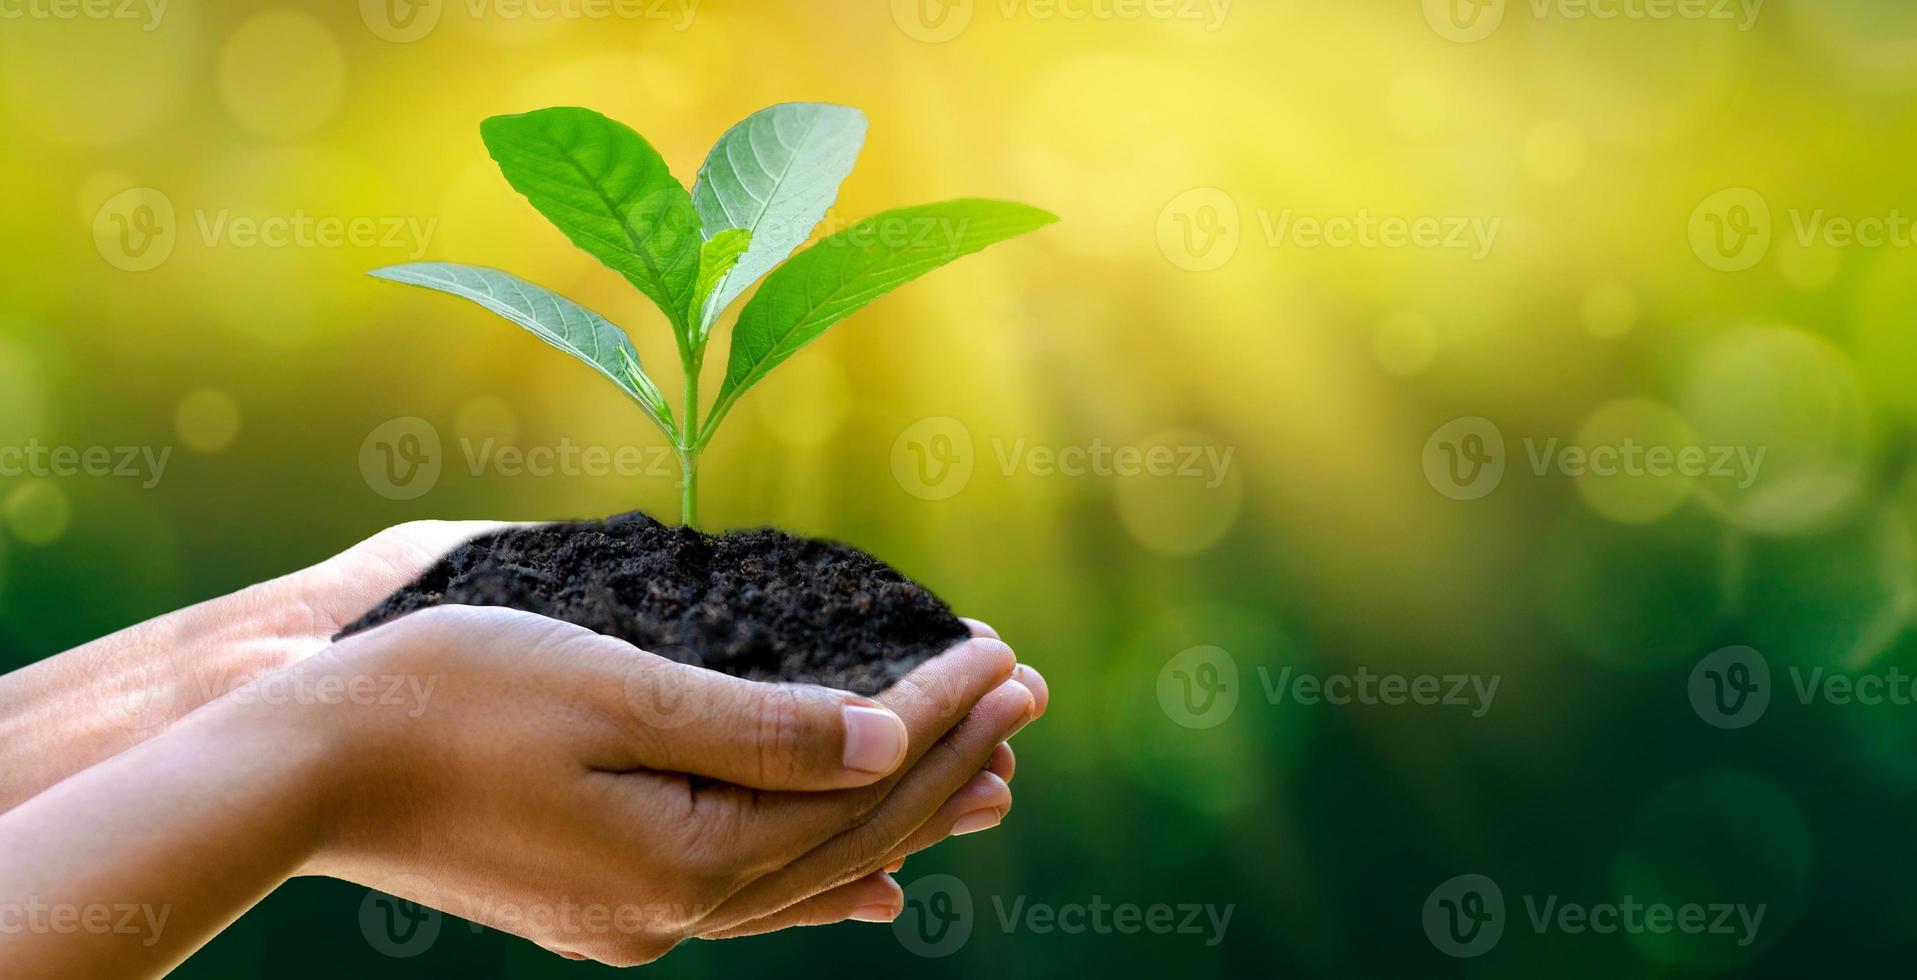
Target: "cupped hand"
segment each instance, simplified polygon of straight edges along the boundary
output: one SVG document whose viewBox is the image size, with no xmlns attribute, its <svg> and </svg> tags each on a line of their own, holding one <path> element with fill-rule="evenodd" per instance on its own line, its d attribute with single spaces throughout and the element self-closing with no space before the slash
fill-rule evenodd
<svg viewBox="0 0 1917 980">
<path fill-rule="evenodd" d="M 898 911 L 897 887 L 882 871 L 910 852 L 951 834 L 996 824 L 1010 804 L 1011 754 L 1003 742 L 1042 711 L 1043 682 L 994 637 L 982 634 L 934 658 L 873 700 L 817 687 L 755 683 L 669 661 L 579 627 L 512 610 L 445 607 L 423 611 L 339 643 L 292 668 L 281 682 L 313 690 L 426 692 L 410 703 L 350 697 L 303 715 L 342 762 L 326 781 L 326 833 L 302 872 L 345 878 L 523 936 L 559 953 L 625 965 L 652 961 L 685 938 L 736 935 L 848 918 L 888 919 Z"/>
</svg>

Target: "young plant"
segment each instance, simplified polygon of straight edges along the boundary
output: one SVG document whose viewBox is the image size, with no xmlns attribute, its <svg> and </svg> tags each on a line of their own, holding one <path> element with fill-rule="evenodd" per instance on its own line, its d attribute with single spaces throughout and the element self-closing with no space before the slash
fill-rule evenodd
<svg viewBox="0 0 1917 980">
<path fill-rule="evenodd" d="M 678 417 L 644 369 L 627 334 L 605 318 L 551 291 L 491 268 L 433 262 L 404 264 L 375 270 L 372 276 L 445 292 L 477 303 L 596 369 L 632 399 L 670 441 L 682 467 L 682 521 L 697 527 L 697 463 L 720 423 L 745 392 L 825 329 L 898 286 L 960 257 L 1058 220 L 1043 210 L 1011 202 L 965 199 L 882 212 L 830 235 L 792 257 L 824 217 L 863 144 L 867 121 L 859 110 L 837 105 L 792 103 L 762 109 L 728 131 L 712 149 L 689 193 L 646 140 L 626 126 L 585 108 L 554 108 L 484 120 L 480 135 L 509 183 L 576 245 L 619 273 L 659 308 L 673 330 L 684 381 L 683 414 Z M 761 276 L 766 280 L 742 310 L 734 327 L 725 379 L 702 423 L 698 380 L 712 326 L 723 311 Z"/>
</svg>

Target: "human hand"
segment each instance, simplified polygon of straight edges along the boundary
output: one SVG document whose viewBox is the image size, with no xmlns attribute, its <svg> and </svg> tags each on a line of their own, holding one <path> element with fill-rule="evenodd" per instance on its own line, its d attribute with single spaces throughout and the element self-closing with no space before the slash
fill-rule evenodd
<svg viewBox="0 0 1917 980">
<path fill-rule="evenodd" d="M 153 738 L 217 698 L 325 648 L 339 628 L 359 617 L 387 594 L 419 575 L 444 553 L 474 537 L 509 526 L 493 522 L 415 522 L 386 529 L 323 563 L 135 625 L 0 677 L 0 812 L 5 812 L 65 778 Z"/>
<path fill-rule="evenodd" d="M 536 670 L 513 672 L 529 660 L 513 632 L 482 629 L 465 650 L 396 642 L 405 621 L 354 638 L 353 649 L 406 650 L 396 663 L 454 665 L 455 683 L 414 689 L 464 694 L 463 724 L 443 724 L 412 753 L 378 735 L 418 735 L 404 701 L 339 701 L 380 657 L 342 658 L 337 647 L 303 665 L 304 644 L 322 640 L 454 544 L 498 525 L 414 525 L 390 531 L 323 565 L 144 624 L 108 641 L 165 634 L 183 645 L 161 653 L 186 668 L 257 665 L 284 654 L 296 663 L 229 692 L 198 687 L 210 704 L 183 708 L 121 747 L 101 752 L 100 739 L 43 740 L 45 769 L 1 787 L 0 842 L 0 880 L 41 898 L 111 895 L 174 913 L 165 930 L 132 942 L 2 943 L 14 965 L 55 975 L 136 973 L 173 966 L 289 875 L 329 870 L 390 886 L 400 867 L 455 869 L 447 899 L 483 897 L 483 908 L 457 910 L 576 955 L 637 963 L 691 935 L 715 938 L 856 918 L 879 921 L 897 916 L 903 897 L 883 870 L 948 835 L 994 825 L 1009 807 L 1013 756 L 1001 739 L 1044 711 L 1049 695 L 1037 672 L 1015 664 L 989 628 L 973 622 L 974 641 L 929 662 L 876 699 L 905 725 L 907 751 L 890 773 L 847 773 L 842 718 L 837 774 L 816 750 L 781 770 L 770 764 L 822 740 L 797 722 L 750 729 L 716 724 L 721 705 L 787 705 L 761 718 L 786 719 L 795 705 L 870 705 L 845 693 L 750 683 L 664 661 L 575 627 L 508 610 L 428 610 L 408 619 L 418 628 L 443 617 L 514 620 L 517 632 L 550 630 Z M 495 898 L 516 895 L 559 910 L 573 900 L 547 886 L 616 884 L 625 899 L 637 883 L 656 879 L 666 891 L 628 919 L 503 921 L 521 906 Z M 514 778 L 524 745 L 484 733 L 501 717 L 549 729 L 538 758 L 549 764 L 574 750 L 630 752 L 641 770 L 604 769 L 576 758 L 528 784 Z M 534 841 L 553 837 L 539 802 L 555 803 L 574 861 L 550 867 L 524 857 L 540 847 L 484 846 L 487 830 L 528 831 Z M 687 774 L 653 771 L 647 754 L 686 744 L 683 729 L 704 733 L 712 761 L 685 765 L 746 783 L 720 786 Z M 102 665 L 101 644 L 50 659 L 33 677 L 0 677 L 0 694 L 25 692 Z M 615 748 L 620 717 L 606 681 L 619 666 L 628 709 L 628 735 L 656 728 L 672 737 Z M 379 745 L 411 761 L 384 771 L 422 777 L 393 783 L 367 777 L 367 749 Z M 472 798 L 445 773 L 474 762 L 500 799 Z M 598 670 L 557 671 L 553 650 L 577 647 Z M 67 713 L 83 736 L 117 728 L 83 709 Z M 657 700 L 661 664 L 694 699 Z M 308 700 L 260 696 L 262 686 L 307 683 Z M 386 826 L 355 835 L 353 814 L 385 814 Z M 28 710 L 0 725 L 45 716 L 50 702 L 10 701 Z M 688 847 L 633 857 L 634 843 L 659 840 Z M 561 678 L 595 691 L 593 699 L 567 700 Z M 748 778 L 749 746 L 775 745 Z M 133 680 L 163 686 L 171 676 L 141 669 Z M 127 668 L 130 661 L 107 650 L 104 666 Z M 6 798 L 38 779 L 51 789 Z M 641 828 L 619 814 L 666 819 Z M 82 852 L 94 859 L 79 867 L 62 855 Z"/>
<path fill-rule="evenodd" d="M 851 917 L 890 919 L 903 901 L 882 868 L 952 832 L 996 824 L 1010 804 L 1011 755 L 1003 740 L 1040 713 L 1038 693 L 1011 677 L 1020 669 L 1007 646 L 988 636 L 959 644 L 873 700 L 819 688 L 754 683 L 667 661 L 590 631 L 509 609 L 429 609 L 347 640 L 297 666 L 291 683 L 342 688 L 360 678 L 431 678 L 428 704 L 342 704 L 303 716 L 345 764 L 326 780 L 328 834 L 300 871 L 346 878 L 524 936 L 556 952 L 620 964 L 649 962 L 686 937 L 740 935 Z"/>
</svg>

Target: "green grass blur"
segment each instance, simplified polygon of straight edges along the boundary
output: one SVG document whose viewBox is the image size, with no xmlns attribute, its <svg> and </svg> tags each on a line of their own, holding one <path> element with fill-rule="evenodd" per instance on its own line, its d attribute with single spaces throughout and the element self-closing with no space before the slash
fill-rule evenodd
<svg viewBox="0 0 1917 980">
<path fill-rule="evenodd" d="M 779 100 L 843 101 L 869 114 L 872 134 L 833 219 L 965 195 L 1031 201 L 1064 222 L 934 274 L 837 326 L 746 398 L 706 456 L 701 510 L 709 526 L 779 525 L 873 550 L 998 629 L 1052 681 L 1053 713 L 1019 740 L 1018 804 L 1006 826 L 911 860 L 900 882 L 956 874 L 971 902 L 970 939 L 935 959 L 906 926 L 851 925 L 682 949 L 650 971 L 661 976 L 1439 976 L 1832 975 L 1907 956 L 1917 938 L 1917 862 L 1899 842 L 1917 808 L 1917 705 L 1799 698 L 1797 680 L 1917 672 L 1915 241 L 1917 8 L 1898 0 L 1595 4 L 1704 14 L 1600 18 L 1574 0 L 1304 0 L 1153 4 L 1108 0 L 564 3 L 469 0 L 244 5 L 172 0 L 158 20 L 1 19 L 0 445 L 170 449 L 161 478 L 0 475 L 0 668 L 12 669 L 146 617 L 310 563 L 392 523 L 419 518 L 549 519 L 677 510 L 673 466 L 646 421 L 591 372 L 471 306 L 366 279 L 366 269 L 419 258 L 493 265 L 566 294 L 629 328 L 648 364 L 674 364 L 665 324 L 627 284 L 570 245 L 505 185 L 477 138 L 485 115 L 582 104 L 633 125 L 690 181 L 708 146 L 737 118 Z M 364 888 L 297 880 L 184 966 L 180 977 L 610 976 L 450 917 L 417 957 L 389 957 L 362 927 Z M 1523 899 L 1600 903 L 1764 905 L 1756 938 L 1534 930 Z M 1268 681 L 1359 675 L 1495 677 L 1489 710 L 1268 698 Z M 1422 925 L 1434 888 L 1467 872 L 1497 881 L 1507 909 L 1503 938 L 1480 958 L 1449 958 Z M 1693 701 L 1693 668 L 1731 644 L 1760 650 L 1771 676 L 1769 708 L 1749 727 L 1720 730 Z M 1095 904 L 1231 906 L 1224 936 L 1047 928 L 1022 913 Z M 646 472 L 538 476 L 468 462 L 491 446 L 637 448 Z M 1729 451 L 1703 475 L 1579 475 L 1559 450 L 1630 445 Z M 409 417 L 439 440 L 440 475 L 418 495 L 383 493 L 372 433 Z M 244 228 L 304 216 L 367 236 L 256 243 Z M 1116 471 L 1156 446 L 1190 467 L 1166 476 Z M 1483 495 L 1474 440 L 1490 433 L 1504 473 Z M 1074 446 L 1102 472 L 1064 473 L 1046 456 Z"/>
</svg>

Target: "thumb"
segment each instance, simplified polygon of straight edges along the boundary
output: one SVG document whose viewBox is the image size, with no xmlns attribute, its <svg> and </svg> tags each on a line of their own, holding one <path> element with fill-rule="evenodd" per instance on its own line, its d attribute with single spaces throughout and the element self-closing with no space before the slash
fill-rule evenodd
<svg viewBox="0 0 1917 980">
<path fill-rule="evenodd" d="M 810 791 L 852 788 L 872 784 L 897 770 L 907 754 L 908 732 L 898 715 L 872 699 L 817 686 L 755 682 L 641 653 L 632 660 L 623 680 L 624 698 L 631 722 L 628 749 L 633 767 L 703 776 L 754 789 Z"/>
</svg>

